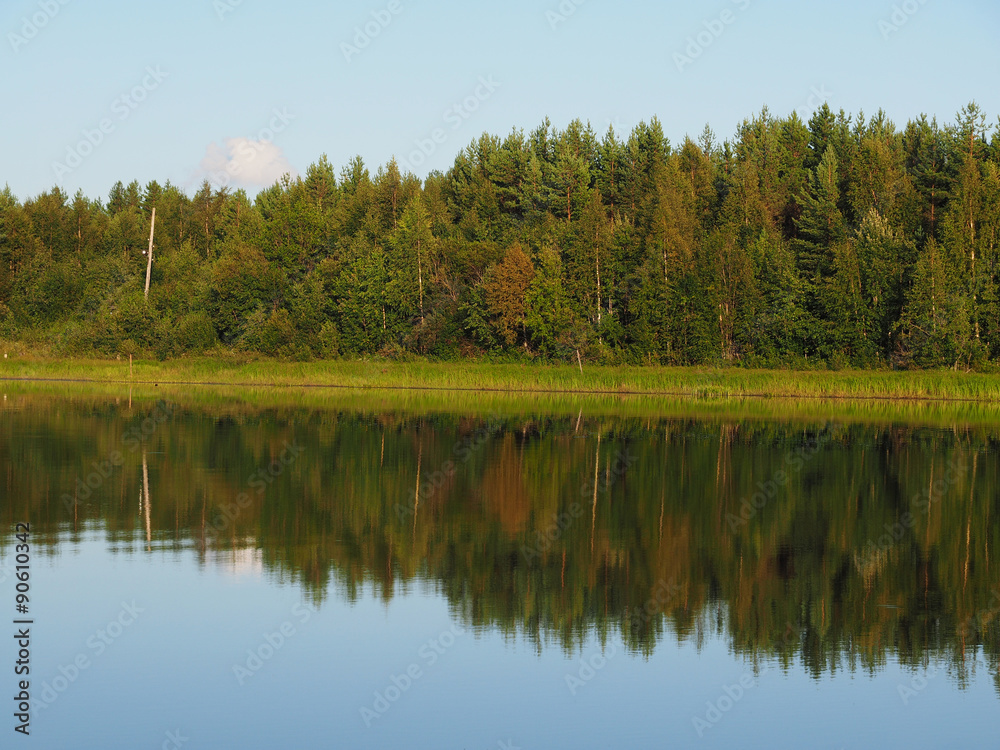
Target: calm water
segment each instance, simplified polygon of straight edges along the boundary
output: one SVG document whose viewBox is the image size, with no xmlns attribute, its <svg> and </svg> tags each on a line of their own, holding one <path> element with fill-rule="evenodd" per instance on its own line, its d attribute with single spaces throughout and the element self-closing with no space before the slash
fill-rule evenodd
<svg viewBox="0 0 1000 750">
<path fill-rule="evenodd" d="M 122 398 L 9 395 L 0 411 L 0 596 L 2 664 L 14 663 L 14 523 L 31 522 L 32 739 L 16 737 L 9 698 L 0 745 L 48 748 L 433 748 L 498 749 L 726 747 L 815 748 L 996 746 L 1000 596 L 998 427 L 927 427 L 885 423 L 717 418 L 624 418 L 503 411 L 425 412 L 395 408 L 262 408 L 224 399 L 212 404 Z M 3 666 L 0 693 L 13 696 L 15 675 Z"/>
</svg>

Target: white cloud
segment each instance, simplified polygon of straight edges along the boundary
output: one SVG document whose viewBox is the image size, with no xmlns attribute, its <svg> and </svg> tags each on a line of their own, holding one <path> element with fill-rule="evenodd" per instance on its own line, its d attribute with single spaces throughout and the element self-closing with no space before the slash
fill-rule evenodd
<svg viewBox="0 0 1000 750">
<path fill-rule="evenodd" d="M 200 164 L 199 175 L 219 187 L 250 188 L 261 188 L 268 187 L 287 173 L 293 177 L 297 176 L 297 172 L 291 165 L 280 147 L 268 140 L 243 137 L 226 138 L 223 146 L 213 143 L 208 146 L 206 153 Z"/>
</svg>

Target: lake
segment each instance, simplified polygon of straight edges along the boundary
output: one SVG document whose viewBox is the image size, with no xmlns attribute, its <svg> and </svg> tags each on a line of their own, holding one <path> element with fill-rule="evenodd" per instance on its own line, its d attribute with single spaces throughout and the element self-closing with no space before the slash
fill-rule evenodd
<svg viewBox="0 0 1000 750">
<path fill-rule="evenodd" d="M 31 746 L 47 748 L 446 748 L 486 750 L 577 748 L 927 748 L 995 745 L 1000 663 L 1000 419 L 992 407 L 725 403 L 578 398 L 533 401 L 499 396 L 267 391 L 42 387 L 1 383 L 0 613 L 7 738 L 15 732 L 19 618 L 30 618 Z M 16 614 L 18 523 L 30 524 L 29 613 Z"/>
</svg>

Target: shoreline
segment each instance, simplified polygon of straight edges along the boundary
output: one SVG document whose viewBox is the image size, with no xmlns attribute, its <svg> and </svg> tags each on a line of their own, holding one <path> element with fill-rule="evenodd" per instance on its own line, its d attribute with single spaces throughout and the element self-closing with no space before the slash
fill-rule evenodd
<svg viewBox="0 0 1000 750">
<path fill-rule="evenodd" d="M 956 404 L 1000 404 L 1000 399 L 979 399 L 971 397 L 920 395 L 861 395 L 751 392 L 704 394 L 678 390 L 649 390 L 641 391 L 621 390 L 514 388 L 482 387 L 360 384 L 248 382 L 145 380 L 103 380 L 83 378 L 0 377 L 0 383 L 17 383 L 34 384 L 61 383 L 87 385 L 115 386 L 172 387 L 189 386 L 209 388 L 235 388 L 242 387 L 268 389 L 316 389 L 375 391 L 408 391 L 438 393 L 469 393 L 553 396 L 608 396 L 670 398 L 689 398 L 695 400 L 732 399 L 777 400 L 901 402 Z"/>
<path fill-rule="evenodd" d="M 241 362 L 202 358 L 163 361 L 138 361 L 130 363 L 113 360 L 6 360 L 0 363 L 0 382 L 70 383 L 111 386 L 284 389 L 446 392 L 552 396 L 624 396 L 640 398 L 746 399 L 837 400 L 1000 404 L 1000 375 L 943 371 L 818 371 L 717 369 L 634 366 L 589 366 L 581 373 L 575 365 L 460 363 L 365 361 L 286 362 L 269 360 Z"/>
</svg>

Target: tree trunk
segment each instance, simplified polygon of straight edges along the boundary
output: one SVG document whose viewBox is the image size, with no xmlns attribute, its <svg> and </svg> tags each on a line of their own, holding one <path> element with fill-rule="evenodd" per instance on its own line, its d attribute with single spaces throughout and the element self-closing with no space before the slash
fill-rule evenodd
<svg viewBox="0 0 1000 750">
<path fill-rule="evenodd" d="M 422 266 L 420 254 L 421 245 L 421 241 L 418 237 L 417 246 L 418 278 L 420 314 L 421 318 L 421 325 L 423 326 L 425 321 L 424 314 L 422 279 Z"/>
<path fill-rule="evenodd" d="M 601 277 L 600 279 L 600 265 L 599 258 L 600 252 L 599 233 L 595 231 L 595 256 L 596 278 L 597 304 L 597 323 L 599 327 L 602 319 Z"/>
</svg>

